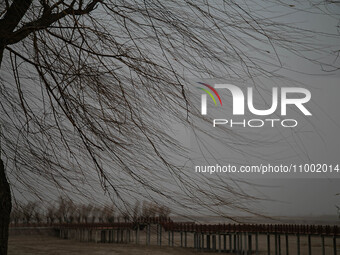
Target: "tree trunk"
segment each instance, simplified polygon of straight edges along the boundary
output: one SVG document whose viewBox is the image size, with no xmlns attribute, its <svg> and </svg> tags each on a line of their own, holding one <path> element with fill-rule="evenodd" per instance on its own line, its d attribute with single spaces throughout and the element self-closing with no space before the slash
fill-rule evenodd
<svg viewBox="0 0 340 255">
<path fill-rule="evenodd" d="M 0 41 L 0 67 L 1 69 L 1 65 L 3 57 L 4 47 L 1 43 Z M 1 42 L 1 38 L 0 40 Z"/>
<path fill-rule="evenodd" d="M 5 255 L 7 254 L 8 242 L 8 233 L 10 220 L 11 204 L 11 196 L 10 187 L 6 177 L 5 170 L 3 163 L 3 162 L 0 158 L 0 213 L 0 255 Z"/>
</svg>

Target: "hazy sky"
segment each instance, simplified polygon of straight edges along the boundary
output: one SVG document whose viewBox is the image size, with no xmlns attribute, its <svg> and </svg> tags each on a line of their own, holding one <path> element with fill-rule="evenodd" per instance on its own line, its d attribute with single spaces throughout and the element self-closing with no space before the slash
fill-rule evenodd
<svg viewBox="0 0 340 255">
<path fill-rule="evenodd" d="M 263 163 L 284 164 L 324 163 L 336 165 L 340 163 L 340 105 L 339 101 L 340 89 L 340 70 L 325 74 L 319 65 L 310 63 L 286 52 L 279 52 L 287 69 L 279 71 L 282 74 L 302 84 L 299 86 L 307 88 L 311 91 L 312 97 L 311 101 L 307 103 L 307 108 L 312 112 L 312 116 L 306 118 L 298 113 L 292 113 L 288 116 L 299 120 L 299 126 L 293 129 L 275 128 L 249 129 L 235 128 L 234 132 L 244 135 L 248 139 L 256 142 L 253 144 L 242 143 L 237 147 L 240 151 L 233 149 L 238 140 L 227 137 L 229 131 L 225 128 L 225 136 L 220 137 L 227 145 L 206 138 L 204 142 L 208 149 L 202 151 L 206 159 L 199 158 L 198 154 L 192 154 L 194 165 L 213 165 L 217 163 L 221 165 L 231 163 L 236 164 L 259 164 Z M 328 178 L 325 174 L 322 179 L 306 175 L 302 177 L 280 176 L 273 179 L 249 176 L 249 180 L 259 184 L 268 185 L 268 187 L 257 187 L 254 193 L 266 198 L 275 200 L 278 202 L 261 202 L 259 206 L 264 211 L 270 214 L 283 215 L 337 214 L 336 204 L 340 205 L 340 196 L 335 195 L 340 192 L 340 173 Z M 282 19 L 314 31 L 321 31 L 325 33 L 337 33 L 338 20 L 331 17 L 306 12 L 302 14 L 285 16 Z M 232 105 L 230 96 L 221 91 L 224 109 L 218 112 L 213 106 L 208 104 L 208 111 L 216 118 L 230 118 L 234 116 L 226 114 L 225 110 Z M 336 46 L 340 45 L 340 41 L 322 36 L 315 38 L 325 45 L 331 45 Z M 340 60 L 335 57 L 339 52 L 322 56 L 324 60 L 333 58 L 336 63 Z M 257 100 L 262 100 L 271 103 L 271 94 L 263 93 L 263 98 L 257 97 Z M 297 86 L 290 81 L 278 82 L 274 86 Z M 270 90 L 274 84 L 263 84 L 263 91 Z M 207 79 L 209 83 L 220 82 L 229 83 L 230 81 Z M 194 150 L 198 150 L 197 142 L 192 139 L 191 144 Z M 333 13 L 340 12 L 340 6 L 334 6 Z M 220 178 L 229 179 L 228 175 L 219 174 Z M 214 133 L 212 126 L 208 131 Z M 339 51 L 339 47 L 332 48 Z M 330 47 L 328 51 L 330 53 L 332 49 Z M 315 56 L 312 52 L 310 56 Z"/>
<path fill-rule="evenodd" d="M 289 110 L 289 118 L 295 118 L 300 122 L 297 128 L 289 129 L 280 127 L 275 128 L 219 130 L 218 132 L 210 126 L 203 126 L 209 132 L 217 135 L 221 138 L 213 140 L 199 133 L 194 136 L 192 130 L 173 124 L 176 130 L 175 135 L 179 141 L 188 146 L 192 151 L 187 155 L 191 160 L 192 165 L 225 164 L 263 164 L 317 163 L 340 164 L 340 105 L 339 101 L 340 89 L 340 70 L 327 73 L 323 73 L 319 65 L 311 63 L 283 50 L 278 51 L 283 67 L 278 73 L 296 81 L 284 80 L 278 80 L 274 83 L 268 79 L 261 84 L 259 91 L 254 92 L 255 103 L 259 108 L 267 103 L 271 103 L 271 87 L 296 86 L 308 88 L 311 92 L 312 98 L 307 107 L 313 115 L 306 118 L 299 113 Z M 340 204 L 340 197 L 335 194 L 340 192 L 340 172 L 337 178 L 311 178 L 307 176 L 292 179 L 291 176 L 278 176 L 273 179 L 259 176 L 239 176 L 253 182 L 267 187 L 257 186 L 247 190 L 257 196 L 277 201 L 262 202 L 256 206 L 267 214 L 285 215 L 336 214 L 335 204 Z M 315 39 L 308 38 L 307 41 L 317 40 L 319 45 L 327 54 L 317 56 L 325 60 L 339 62 L 336 57 L 339 51 L 340 40 L 336 41 L 325 34 L 338 32 L 339 21 L 331 16 L 312 13 L 307 9 L 303 12 L 296 11 L 293 7 L 287 12 L 286 8 L 276 8 L 276 11 L 270 12 L 272 3 L 268 3 L 268 9 L 263 15 L 281 16 L 277 20 L 311 30 L 326 33 L 318 35 Z M 143 175 L 147 181 L 160 186 L 168 185 L 169 194 L 181 189 L 180 185 L 174 182 L 172 173 L 156 169 Z M 137 201 L 140 193 L 148 193 L 143 188 L 131 182 L 127 174 L 122 170 L 115 170 L 113 176 L 121 181 L 122 186 L 133 187 L 125 193 L 131 193 Z M 222 109 L 213 110 L 212 102 L 208 102 L 209 112 L 221 116 L 233 117 L 225 111 L 231 108 L 232 102 L 230 94 L 222 93 L 224 105 Z M 206 177 L 195 173 L 193 167 L 185 169 L 187 176 L 198 179 L 197 184 Z M 207 176 L 212 182 L 216 181 L 229 182 L 231 176 L 225 175 Z M 190 75 L 186 79 L 197 85 L 196 81 L 217 82 L 213 78 L 201 80 L 205 73 L 200 78 Z M 340 13 L 340 5 L 332 4 L 333 13 Z M 201 91 L 193 89 L 192 94 L 199 100 Z M 98 193 L 96 183 L 89 192 L 94 192 L 100 197 L 103 193 Z M 198 148 L 197 137 L 201 139 L 201 145 L 207 146 Z M 229 83 L 233 81 L 219 79 L 218 82 Z M 53 193 L 53 189 L 48 188 L 42 192 Z M 242 84 L 244 93 L 249 84 Z M 311 51 L 306 57 L 316 57 Z M 202 181 L 202 186 L 208 190 L 213 188 L 206 186 Z M 190 70 L 183 70 L 184 74 Z M 249 114 L 244 118 L 251 118 Z M 185 165 L 185 161 L 178 163 Z"/>
<path fill-rule="evenodd" d="M 310 106 L 314 114 L 310 119 L 312 125 L 305 127 L 310 130 L 308 135 L 300 135 L 301 139 L 299 142 L 304 144 L 310 158 L 310 162 L 329 163 L 340 163 L 340 103 L 339 99 L 340 91 L 340 71 L 333 72 L 328 76 L 322 76 L 320 66 L 314 65 L 303 64 L 292 56 L 289 63 L 293 70 L 304 71 L 309 74 L 304 75 L 293 72 L 286 72 L 290 75 L 304 83 L 311 90 L 312 98 Z M 268 183 L 278 187 L 263 189 L 265 195 L 270 198 L 283 201 L 285 203 L 265 203 L 266 209 L 275 214 L 303 215 L 314 214 L 337 214 L 335 204 L 340 205 L 340 196 L 335 195 L 340 192 L 340 174 L 337 178 L 313 179 L 289 179 L 281 180 L 277 179 L 273 180 L 263 181 L 263 183 Z M 315 16 L 306 14 L 299 17 L 304 23 L 308 27 L 317 31 L 330 32 L 336 32 L 340 21 L 320 15 Z M 325 40 L 331 45 L 340 45 L 340 41 L 330 40 Z M 335 13 L 340 11 L 339 5 L 333 11 Z"/>
</svg>

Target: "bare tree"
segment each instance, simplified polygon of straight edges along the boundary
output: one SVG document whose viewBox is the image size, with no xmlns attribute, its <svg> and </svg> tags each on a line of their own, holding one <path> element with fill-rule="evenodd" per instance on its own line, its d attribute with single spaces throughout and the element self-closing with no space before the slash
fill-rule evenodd
<svg viewBox="0 0 340 255">
<path fill-rule="evenodd" d="M 20 222 L 23 217 L 22 216 L 21 206 L 18 204 L 16 202 L 13 206 L 11 213 L 11 222 L 15 224 L 16 225 Z"/>
<path fill-rule="evenodd" d="M 93 209 L 93 206 L 90 204 L 86 205 L 82 205 L 80 209 L 82 217 L 82 222 L 87 223 L 88 223 L 89 219 L 89 215 L 90 216 Z"/>
<path fill-rule="evenodd" d="M 74 223 L 77 217 L 77 213 L 75 205 L 73 203 L 71 204 L 70 204 L 68 209 L 69 209 L 68 217 L 66 222 L 69 223 Z"/>
<path fill-rule="evenodd" d="M 144 201 L 142 206 L 141 215 L 139 216 L 146 217 L 155 217 L 157 216 L 161 218 L 168 218 L 171 211 L 170 208 L 164 205 L 157 204 L 153 202 Z"/>
<path fill-rule="evenodd" d="M 164 219 L 169 217 L 170 213 L 171 213 L 171 209 L 168 207 L 164 205 L 160 205 L 162 206 L 159 206 L 158 211 L 158 215 L 159 217 Z"/>
<path fill-rule="evenodd" d="M 97 219 L 98 223 L 99 222 L 102 220 L 101 217 L 101 212 L 102 212 L 101 208 L 97 206 L 93 206 L 91 213 L 91 223 L 95 223 Z"/>
<path fill-rule="evenodd" d="M 256 12 L 260 3 L 250 5 L 239 1 L 218 1 L 211 3 L 204 1 L 118 1 L 104 0 L 62 1 L 3 0 L 0 7 L 0 55 L 1 73 L 0 86 L 1 94 L 0 105 L 1 109 L 2 139 L 1 153 L 11 171 L 7 172 L 9 179 L 18 180 L 21 186 L 26 186 L 33 193 L 39 194 L 46 181 L 65 191 L 88 194 L 86 187 L 93 185 L 95 179 L 99 180 L 103 189 L 114 196 L 114 201 L 124 201 L 125 196 L 148 196 L 138 193 L 137 185 L 147 190 L 146 194 L 187 207 L 197 204 L 218 212 L 212 205 L 249 212 L 245 202 L 253 197 L 226 182 L 207 184 L 218 186 L 222 194 L 213 194 L 201 188 L 183 170 L 183 164 L 176 164 L 186 151 L 174 138 L 169 127 L 169 122 L 182 124 L 193 128 L 193 117 L 200 116 L 196 105 L 192 105 L 189 99 L 188 76 L 235 79 L 251 78 L 261 75 L 272 77 L 274 71 L 282 66 L 277 48 L 284 49 L 303 57 L 305 51 L 324 51 L 305 41 L 313 32 L 288 25 L 264 17 Z M 0 234 L 0 254 L 7 254 L 7 238 L 11 201 L 5 170 L 1 166 L 0 177 Z M 170 194 L 159 182 L 166 172 L 177 183 L 185 183 L 178 194 Z M 276 2 L 284 8 L 293 8 L 280 1 Z M 322 2 L 313 5 L 323 10 Z M 63 210 L 63 220 L 70 218 Z"/>
<path fill-rule="evenodd" d="M 36 223 L 40 224 L 43 220 L 43 219 L 41 210 L 37 205 L 34 211 L 34 215 L 33 216 Z"/>
<path fill-rule="evenodd" d="M 115 209 L 113 205 L 104 205 L 101 210 L 100 216 L 101 222 L 113 223 L 115 218 L 114 215 Z"/>
<path fill-rule="evenodd" d="M 35 212 L 37 207 L 37 203 L 32 201 L 28 201 L 27 203 L 22 205 L 21 207 L 23 219 L 24 219 L 24 223 L 28 224 L 31 223 L 31 222 L 34 217 Z"/>
<path fill-rule="evenodd" d="M 142 206 L 142 210 L 141 215 L 143 217 L 155 217 L 157 214 L 158 207 L 157 204 L 151 202 L 145 201 L 144 201 Z"/>
<path fill-rule="evenodd" d="M 135 223 L 140 215 L 140 202 L 138 201 L 136 201 L 133 208 L 132 212 L 133 216 L 133 221 L 135 221 Z"/>
<path fill-rule="evenodd" d="M 55 206 L 53 205 L 51 205 L 47 207 L 46 216 L 46 222 L 50 224 L 53 224 L 55 221 L 57 214 L 57 210 Z"/>
<path fill-rule="evenodd" d="M 127 211 L 123 211 L 122 213 L 122 217 L 124 221 L 125 222 L 129 222 L 131 217 L 130 218 L 130 213 Z"/>
<path fill-rule="evenodd" d="M 75 217 L 75 206 L 72 200 L 68 198 L 61 196 L 60 196 L 58 200 L 58 207 L 56 213 L 57 218 L 60 224 L 61 223 L 71 223 L 74 221 Z"/>
</svg>

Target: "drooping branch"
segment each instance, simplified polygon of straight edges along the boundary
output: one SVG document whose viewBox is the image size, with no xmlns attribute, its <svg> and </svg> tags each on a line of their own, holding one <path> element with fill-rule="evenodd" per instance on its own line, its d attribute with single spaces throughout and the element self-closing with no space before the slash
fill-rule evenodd
<svg viewBox="0 0 340 255">
<path fill-rule="evenodd" d="M 7 44 L 7 40 L 11 34 L 17 26 L 27 11 L 32 2 L 32 0 L 14 0 L 12 4 L 9 6 L 7 11 L 4 16 L 0 21 L 0 67 L 2 61 L 4 48 Z"/>
<path fill-rule="evenodd" d="M 0 20 L 0 38 L 6 38 L 12 33 L 19 23 L 27 11 L 30 6 L 32 2 L 32 0 L 14 0 L 12 4 L 9 8 L 4 16 L 4 18 Z"/>
<path fill-rule="evenodd" d="M 92 2 L 87 5 L 84 9 L 74 9 L 70 7 L 60 12 L 51 14 L 50 11 L 46 12 L 38 19 L 34 21 L 25 24 L 19 29 L 10 35 L 10 36 L 7 41 L 7 45 L 12 44 L 19 42 L 25 38 L 31 33 L 35 31 L 47 28 L 57 21 L 69 15 L 76 15 L 74 16 L 84 15 L 89 13 L 94 9 L 96 4 L 102 0 L 93 0 Z"/>
<path fill-rule="evenodd" d="M 41 0 L 33 2 L 26 15 L 9 34 L 5 48 L 9 54 L 17 56 L 18 61 L 4 60 L 4 68 L 14 75 L 0 79 L 1 96 L 0 105 L 2 113 L 0 117 L 6 128 L 5 146 L 4 153 L 13 167 L 10 177 L 19 179 L 20 183 L 36 193 L 46 183 L 66 192 L 74 190 L 79 194 L 90 197 L 88 190 L 96 188 L 100 180 L 105 191 L 110 191 L 115 200 L 125 202 L 132 198 L 151 197 L 155 200 L 167 199 L 172 205 L 195 209 L 196 205 L 234 220 L 229 211 L 233 210 L 255 215 L 248 207 L 250 201 L 257 200 L 227 180 L 192 176 L 185 162 L 190 160 L 184 138 L 183 145 L 172 136 L 177 122 L 193 129 L 197 140 L 196 129 L 204 134 L 204 129 L 197 126 L 202 120 L 194 97 L 191 93 L 190 77 L 246 80 L 255 77 L 278 77 L 277 68 L 281 68 L 280 49 L 302 56 L 302 52 L 313 50 L 316 46 L 305 41 L 312 32 L 264 17 L 248 6 L 227 1 L 209 5 L 203 1 L 132 1 L 68 0 L 52 1 Z M 249 141 L 232 131 L 220 142 L 231 150 L 243 154 L 241 146 Z M 13 86 L 12 77 L 20 83 L 27 86 Z M 25 116 L 26 108 L 31 118 Z"/>
</svg>

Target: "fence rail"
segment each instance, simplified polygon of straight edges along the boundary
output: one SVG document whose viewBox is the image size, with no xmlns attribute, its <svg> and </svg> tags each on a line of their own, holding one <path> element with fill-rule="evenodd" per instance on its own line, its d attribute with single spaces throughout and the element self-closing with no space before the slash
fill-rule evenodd
<svg viewBox="0 0 340 255">
<path fill-rule="evenodd" d="M 186 232 L 216 233 L 230 233 L 241 232 L 268 233 L 299 234 L 324 235 L 340 235 L 339 228 L 337 225 L 309 225 L 287 224 L 197 224 L 193 223 L 189 224 L 183 223 L 165 222 L 149 221 L 151 222 L 144 221 L 142 222 L 128 222 L 106 223 L 92 223 L 54 224 L 51 226 L 58 228 L 98 228 L 111 228 L 115 229 L 122 228 L 126 228 L 135 229 L 137 225 L 142 226 L 150 224 L 159 224 L 163 227 L 165 231 Z M 40 225 L 32 224 L 31 226 L 42 226 Z M 43 225 L 47 227 L 52 225 Z"/>
<path fill-rule="evenodd" d="M 199 251 L 207 251 L 226 252 L 234 254 L 251 254 L 300 255 L 304 254 L 313 255 L 335 255 L 339 254 L 340 246 L 336 244 L 339 237 L 339 226 L 321 225 L 268 224 L 202 224 L 174 222 L 167 218 L 139 218 L 132 222 L 96 223 L 82 223 L 54 224 L 49 226 L 55 228 L 61 238 L 73 239 L 84 242 L 127 243 L 145 244 L 148 245 L 160 245 L 177 246 L 189 248 L 193 248 Z"/>
</svg>

